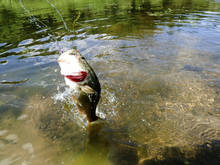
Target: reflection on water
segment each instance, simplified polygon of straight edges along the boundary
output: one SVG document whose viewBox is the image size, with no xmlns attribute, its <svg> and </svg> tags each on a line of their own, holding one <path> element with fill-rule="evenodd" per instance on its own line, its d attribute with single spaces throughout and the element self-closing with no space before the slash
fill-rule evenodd
<svg viewBox="0 0 220 165">
<path fill-rule="evenodd" d="M 24 165 L 35 164 L 46 164 L 50 165 L 59 164 L 109 164 L 113 165 L 124 164 L 138 165 L 165 164 L 219 164 L 220 136 L 220 71 L 220 46 L 220 24 L 219 2 L 210 0 L 143 0 L 101 1 L 97 0 L 93 2 L 85 0 L 74 1 L 68 0 L 43 0 L 33 1 L 25 0 L 13 1 L 1 0 L 0 5 L 0 126 L 0 165 L 20 164 Z M 106 120 L 96 122 L 89 125 L 83 116 L 77 112 L 71 97 L 71 92 L 67 89 L 61 76 L 56 60 L 60 53 L 71 48 L 77 48 L 86 58 L 98 75 L 102 88 L 102 97 L 97 110 L 99 116 Z"/>
</svg>

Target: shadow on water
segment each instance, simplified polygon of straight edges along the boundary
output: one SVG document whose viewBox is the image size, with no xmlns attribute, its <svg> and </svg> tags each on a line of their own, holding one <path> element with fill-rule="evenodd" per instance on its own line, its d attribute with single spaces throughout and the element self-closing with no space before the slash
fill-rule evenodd
<svg viewBox="0 0 220 165">
<path fill-rule="evenodd" d="M 66 104 L 65 111 L 61 111 L 53 108 L 45 110 L 44 108 L 37 109 L 34 113 L 33 117 L 33 121 L 36 127 L 51 141 L 55 144 L 59 145 L 61 149 L 60 153 L 61 152 L 72 153 L 72 165 L 100 164 L 107 165 L 133 165 L 138 164 L 138 156 L 137 149 L 138 147 L 136 143 L 129 140 L 128 131 L 124 128 L 113 128 L 109 125 L 107 121 L 100 119 L 96 121 L 89 124 L 86 128 L 79 125 L 76 121 L 77 120 L 67 119 L 70 114 L 68 110 L 74 107 L 67 105 Z M 70 154 L 68 158 L 71 158 Z"/>
<path fill-rule="evenodd" d="M 193 158 L 188 158 L 187 160 L 187 154 L 192 154 L 190 153 L 185 153 L 181 151 L 183 149 L 179 147 L 166 147 L 161 151 L 164 158 L 163 160 L 160 160 L 160 158 L 156 158 L 145 160 L 141 160 L 139 164 L 140 165 L 185 165 L 187 164 L 192 165 L 206 165 L 210 164 L 214 165 L 218 165 L 220 162 L 219 156 L 215 154 L 220 152 L 220 141 L 214 141 L 207 145 L 205 144 L 201 146 L 197 146 L 196 151 L 196 153 Z"/>
<path fill-rule="evenodd" d="M 121 130 L 113 130 L 109 127 L 105 121 L 100 120 L 92 123 L 88 125 L 88 138 L 85 146 L 85 150 L 83 154 L 78 157 L 74 162 L 73 164 L 75 165 L 80 164 L 78 165 L 94 164 L 115 165 L 133 165 L 138 164 L 137 145 L 130 142 L 126 136 L 126 132 Z"/>
</svg>

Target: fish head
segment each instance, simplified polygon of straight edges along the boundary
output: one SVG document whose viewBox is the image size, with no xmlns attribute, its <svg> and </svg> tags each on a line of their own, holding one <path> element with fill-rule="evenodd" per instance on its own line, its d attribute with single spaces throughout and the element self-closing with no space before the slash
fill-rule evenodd
<svg viewBox="0 0 220 165">
<path fill-rule="evenodd" d="M 59 65 L 61 69 L 61 76 L 62 74 L 65 78 L 66 84 L 71 87 L 75 87 L 77 83 L 83 82 L 87 77 L 89 72 L 87 66 L 88 64 L 85 59 L 77 50 L 73 49 L 71 49 L 61 54 L 57 61 L 58 61 Z"/>
</svg>

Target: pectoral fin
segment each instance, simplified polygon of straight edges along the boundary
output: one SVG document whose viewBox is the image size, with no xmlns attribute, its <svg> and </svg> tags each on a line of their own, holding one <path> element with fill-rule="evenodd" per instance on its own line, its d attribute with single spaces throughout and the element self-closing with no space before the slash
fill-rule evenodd
<svg viewBox="0 0 220 165">
<path fill-rule="evenodd" d="M 86 93 L 89 94 L 94 94 L 96 91 L 89 86 L 87 85 L 85 85 L 81 87 L 81 90 Z"/>
</svg>

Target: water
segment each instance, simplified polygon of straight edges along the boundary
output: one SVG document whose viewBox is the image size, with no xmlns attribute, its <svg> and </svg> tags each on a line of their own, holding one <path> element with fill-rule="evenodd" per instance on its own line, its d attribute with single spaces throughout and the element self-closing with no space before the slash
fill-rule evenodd
<svg viewBox="0 0 220 165">
<path fill-rule="evenodd" d="M 95 1 L 81 0 L 76 1 L 66 0 L 17 0 L 1 0 L 0 5 L 0 127 L 0 165 L 20 164 L 18 165 L 41 164 L 55 165 L 62 164 L 68 165 L 77 164 L 109 164 L 113 165 L 124 164 L 138 165 L 157 164 L 219 164 L 220 142 L 220 54 L 220 2 L 216 0 L 121 0 Z M 83 116 L 77 112 L 71 98 L 71 93 L 65 85 L 56 60 L 60 53 L 71 48 L 77 48 L 86 58 L 96 72 L 102 86 L 102 97 L 97 111 L 99 116 L 106 120 L 88 126 Z"/>
</svg>

